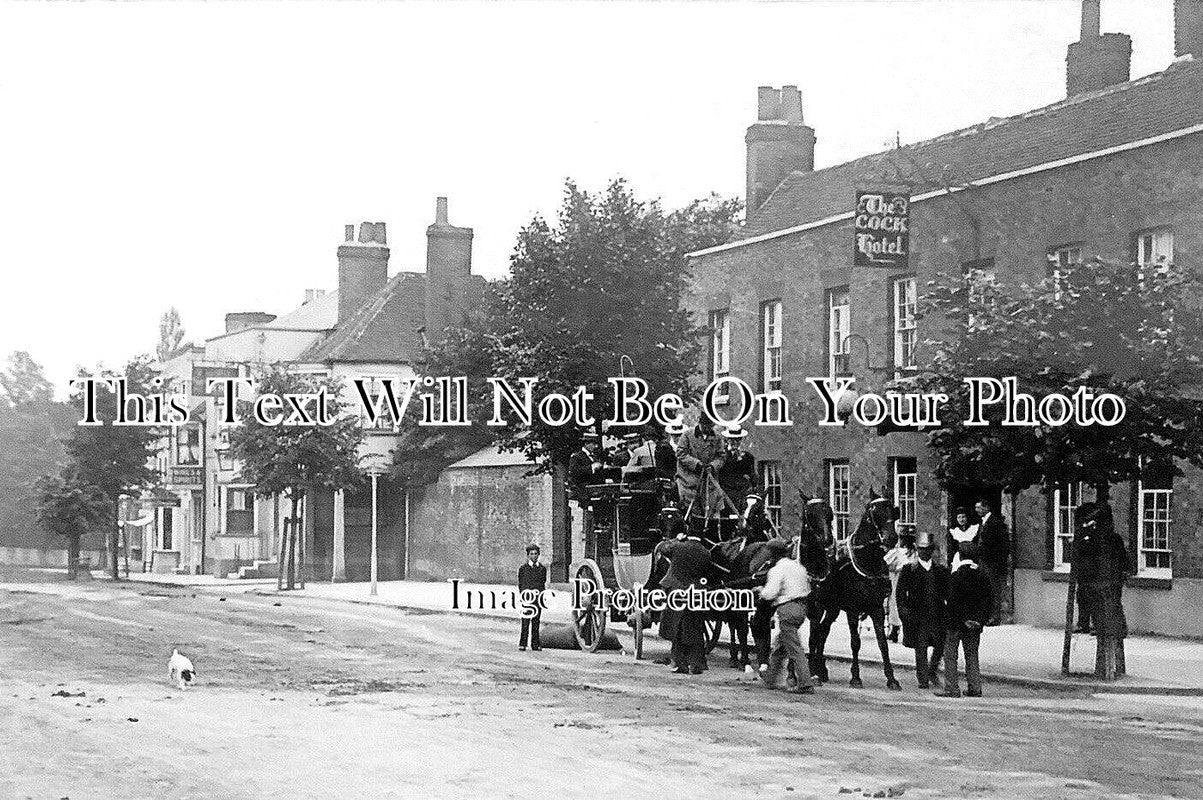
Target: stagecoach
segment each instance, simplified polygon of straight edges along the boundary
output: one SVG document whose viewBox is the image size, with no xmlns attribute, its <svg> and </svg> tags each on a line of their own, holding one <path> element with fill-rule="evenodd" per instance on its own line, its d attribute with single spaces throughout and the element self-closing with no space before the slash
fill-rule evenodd
<svg viewBox="0 0 1203 800">
<path fill-rule="evenodd" d="M 675 496 L 671 481 L 656 478 L 651 471 L 628 472 L 625 476 L 616 471 L 613 479 L 586 487 L 592 512 L 585 514 L 584 556 L 570 566 L 569 579 L 587 580 L 600 590 L 632 590 L 636 595 L 651 574 L 656 547 L 663 541 L 663 529 L 671 522 L 661 511 Z M 602 591 L 581 594 L 582 603 L 573 603 L 573 625 L 579 648 L 593 653 L 600 645 L 608 623 L 626 624 L 633 629 L 635 659 L 643 658 L 645 632 L 657 620 L 654 613 L 637 605 L 628 609 L 602 602 Z M 713 492 L 721 492 L 713 478 L 707 475 L 704 483 L 708 486 L 705 508 L 694 510 L 694 523 L 700 521 L 711 541 L 727 540 L 732 534 L 736 519 L 734 505 L 710 500 Z M 717 619 L 707 621 L 707 652 L 715 647 L 721 635 L 722 623 Z"/>
</svg>

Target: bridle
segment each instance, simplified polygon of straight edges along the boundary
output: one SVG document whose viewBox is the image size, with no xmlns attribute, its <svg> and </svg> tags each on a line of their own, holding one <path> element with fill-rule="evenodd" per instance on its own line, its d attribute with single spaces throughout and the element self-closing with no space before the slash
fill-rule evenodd
<svg viewBox="0 0 1203 800">
<path fill-rule="evenodd" d="M 869 502 L 862 520 L 868 519 L 878 537 L 878 545 L 884 546 L 887 533 L 884 526 L 879 524 L 874 512 L 877 505 L 891 503 L 886 497 L 875 497 Z M 869 546 L 868 544 L 853 545 L 854 531 L 837 545 L 846 549 L 849 561 L 854 569 L 861 577 L 868 578 L 872 577 L 861 570 L 854 557 L 854 550 L 861 550 Z"/>
</svg>

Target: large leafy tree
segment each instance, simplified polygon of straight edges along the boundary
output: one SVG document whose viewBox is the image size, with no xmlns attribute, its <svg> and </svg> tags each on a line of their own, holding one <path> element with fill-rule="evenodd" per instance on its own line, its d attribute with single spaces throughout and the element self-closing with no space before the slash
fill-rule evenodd
<svg viewBox="0 0 1203 800">
<path fill-rule="evenodd" d="M 257 392 L 281 397 L 292 394 L 312 395 L 316 398 L 305 403 L 308 415 L 317 416 L 318 392 L 325 391 L 325 414 L 332 424 L 324 425 L 291 424 L 284 418 L 283 424 L 269 425 L 255 418 L 248 403 L 243 403 L 239 414 L 240 424 L 230 432 L 231 453 L 240 463 L 240 478 L 253 485 L 257 494 L 287 496 L 291 503 L 291 523 L 285 527 L 280 550 L 280 583 L 290 589 L 295 588 L 299 579 L 303 586 L 304 564 L 303 540 L 297 525 L 299 505 L 306 492 L 322 489 L 340 490 L 352 487 L 362 479 L 359 450 L 364 434 L 358 415 L 344 413 L 340 401 L 343 386 L 336 378 L 289 373 L 283 366 L 275 365 L 257 377 Z"/>
<path fill-rule="evenodd" d="M 951 398 L 943 407 L 940 427 L 929 433 L 929 443 L 938 458 L 938 476 L 944 480 L 999 486 L 1011 494 L 1036 485 L 1046 490 L 1078 480 L 1094 486 L 1100 500 L 1107 499 L 1109 485 L 1133 479 L 1151 465 L 1179 472 L 1182 461 L 1203 467 L 1203 318 L 1200 314 L 1203 285 L 1193 274 L 1169 264 L 1143 266 L 1096 260 L 1060 269 L 1056 278 L 1006 291 L 994 284 L 945 278 L 932 286 L 926 313 L 941 324 L 937 336 L 924 344 L 931 352 L 929 369 L 916 381 L 920 390 L 943 392 Z M 1018 389 L 1040 399 L 1055 391 L 1072 396 L 1079 388 L 1116 394 L 1126 402 L 1126 415 L 1118 425 L 1003 426 L 1003 406 L 987 406 L 987 426 L 967 426 L 968 390 L 963 377 L 1017 378 Z"/>
<path fill-rule="evenodd" d="M 116 511 L 121 494 L 137 495 L 141 490 L 157 484 L 158 476 L 151 465 L 162 431 L 157 427 L 134 425 L 113 425 L 118 413 L 117 397 L 109 382 L 124 378 L 129 393 L 147 397 L 161 392 L 149 356 L 141 356 L 132 360 L 119 372 L 98 367 L 92 371 L 80 370 L 79 378 L 97 378 L 94 384 L 97 425 L 77 425 L 66 443 L 67 455 L 80 481 L 99 490 L 111 503 L 113 523 L 105 538 L 106 568 L 114 579 L 118 578 L 118 547 Z M 85 386 L 77 381 L 71 400 L 80 417 L 84 419 Z"/>
<path fill-rule="evenodd" d="M 611 391 L 606 379 L 619 374 L 621 359 L 629 357 L 626 374 L 634 372 L 648 382 L 652 396 L 671 391 L 689 399 L 702 338 L 680 301 L 687 282 L 687 252 L 726 241 L 737 231 L 741 202 L 712 196 L 669 214 L 655 201 L 638 200 L 626 182 L 618 178 L 599 193 L 590 193 L 568 181 L 561 207 L 553 223 L 538 217 L 520 231 L 509 278 L 499 289 L 493 314 L 493 366 L 497 375 L 515 382 L 521 377 L 537 377 L 536 394 L 558 392 L 570 396 L 579 385 L 593 393 L 596 418 L 611 416 Z M 499 443 L 522 452 L 543 471 L 562 467 L 579 444 L 582 431 L 573 426 L 551 426 L 536 419 L 528 429 L 515 426 L 499 429 Z"/>
<path fill-rule="evenodd" d="M 497 296 L 488 291 L 482 312 L 460 327 L 448 329 L 443 339 L 425 350 L 419 368 L 423 376 L 464 376 L 468 384 L 467 408 L 463 416 L 472 423 L 467 426 L 425 426 L 418 424 L 417 393 L 411 401 L 411 407 L 400 421 L 398 443 L 394 453 L 392 475 L 408 487 L 416 487 L 433 483 L 445 467 L 477 451 L 492 441 L 493 431 L 483 424 L 490 413 L 491 391 L 486 379 L 494 374 L 495 341 L 489 327 L 489 311 Z"/>
<path fill-rule="evenodd" d="M 53 386 L 46 376 L 42 367 L 25 351 L 14 351 L 8 358 L 5 368 L 0 371 L 0 387 L 3 391 L 3 396 L 11 406 L 19 409 L 48 404 L 53 397 Z"/>
<path fill-rule="evenodd" d="M 111 518 L 113 511 L 113 502 L 102 490 L 82 479 L 76 466 L 68 463 L 57 475 L 45 475 L 35 483 L 34 505 L 37 518 L 48 531 L 66 538 L 68 555 L 68 578 L 74 580 L 77 576 L 81 539 L 84 533 L 105 526 Z"/>
</svg>

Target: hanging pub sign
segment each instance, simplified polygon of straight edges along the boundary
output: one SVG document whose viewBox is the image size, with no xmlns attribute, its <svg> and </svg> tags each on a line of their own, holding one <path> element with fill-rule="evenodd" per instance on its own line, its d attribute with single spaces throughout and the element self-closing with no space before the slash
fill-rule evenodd
<svg viewBox="0 0 1203 800">
<path fill-rule="evenodd" d="M 858 191 L 854 220 L 854 265 L 861 267 L 896 268 L 908 268 L 909 252 L 909 196 L 887 191 Z"/>
</svg>

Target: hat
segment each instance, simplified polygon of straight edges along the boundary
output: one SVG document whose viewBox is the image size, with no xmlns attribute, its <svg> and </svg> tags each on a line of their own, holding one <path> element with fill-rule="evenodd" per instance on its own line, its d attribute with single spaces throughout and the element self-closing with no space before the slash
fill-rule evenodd
<svg viewBox="0 0 1203 800">
<path fill-rule="evenodd" d="M 762 501 L 764 499 L 763 495 L 757 492 L 750 492 L 745 495 L 745 500 L 749 500 L 754 499 Z"/>
<path fill-rule="evenodd" d="M 537 552 L 541 552 L 541 549 L 538 544 L 532 542 L 525 547 L 525 552 L 529 553 L 529 552 L 533 551 Z"/>
<path fill-rule="evenodd" d="M 622 436 L 622 440 L 627 443 L 632 443 L 639 442 L 642 438 L 640 433 L 636 431 L 631 431 Z"/>
<path fill-rule="evenodd" d="M 919 532 L 916 537 L 915 545 L 916 549 L 930 548 L 934 548 L 935 544 L 930 534 L 926 532 Z"/>
<path fill-rule="evenodd" d="M 582 439 L 587 443 L 596 442 L 600 440 L 599 435 L 595 431 L 591 430 L 586 430 L 582 435 Z"/>
<path fill-rule="evenodd" d="M 676 418 L 664 426 L 665 433 L 669 435 L 681 435 L 685 433 L 686 428 L 683 422 L 680 418 Z"/>
<path fill-rule="evenodd" d="M 725 438 L 735 440 L 741 439 L 747 436 L 747 431 L 743 429 L 741 425 L 735 424 L 737 425 L 724 426 L 719 434 Z"/>
</svg>

